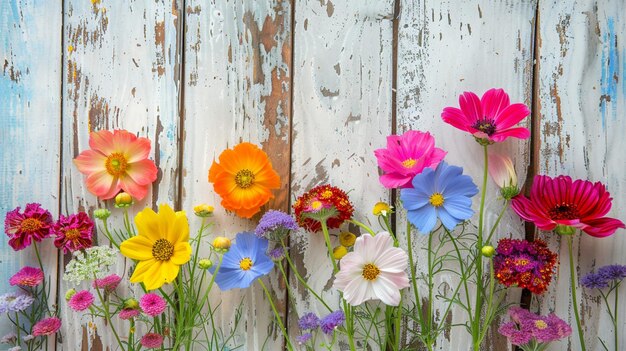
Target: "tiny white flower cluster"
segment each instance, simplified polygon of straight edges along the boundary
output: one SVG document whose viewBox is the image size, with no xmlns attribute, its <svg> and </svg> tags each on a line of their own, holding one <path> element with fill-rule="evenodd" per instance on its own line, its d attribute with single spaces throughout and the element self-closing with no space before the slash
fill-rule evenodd
<svg viewBox="0 0 626 351">
<path fill-rule="evenodd" d="M 84 252 L 80 251 L 76 251 L 73 253 L 74 257 L 66 266 L 63 280 L 72 282 L 78 284 L 85 280 L 91 280 L 102 278 L 108 274 L 108 267 L 112 265 L 116 262 L 119 253 L 116 249 L 105 246 L 94 246 L 96 247 L 87 248 Z"/>
</svg>

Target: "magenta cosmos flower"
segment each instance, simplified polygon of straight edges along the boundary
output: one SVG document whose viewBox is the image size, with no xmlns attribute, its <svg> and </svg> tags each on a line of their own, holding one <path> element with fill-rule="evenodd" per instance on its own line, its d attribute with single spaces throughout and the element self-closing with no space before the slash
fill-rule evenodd
<svg viewBox="0 0 626 351">
<path fill-rule="evenodd" d="M 61 215 L 59 220 L 52 226 L 52 231 L 56 236 L 54 243 L 56 247 L 62 249 L 64 253 L 73 252 L 77 250 L 81 250 L 92 246 L 92 239 L 94 224 L 87 214 L 83 212 L 80 212 L 66 217 Z"/>
<path fill-rule="evenodd" d="M 37 336 L 46 336 L 54 334 L 61 328 L 61 319 L 54 317 L 43 319 L 39 321 L 33 326 L 32 331 L 32 335 Z"/>
<path fill-rule="evenodd" d="M 599 182 L 594 183 L 584 180 L 573 181 L 569 176 L 559 176 L 553 179 L 548 176 L 539 175 L 534 178 L 529 198 L 519 195 L 512 199 L 512 208 L 522 219 L 532 222 L 540 229 L 546 231 L 553 231 L 558 225 L 577 228 L 594 237 L 605 237 L 611 235 L 619 228 L 625 228 L 624 223 L 616 218 L 603 217 L 611 210 L 612 199 L 603 184 Z"/>
<path fill-rule="evenodd" d="M 442 119 L 447 123 L 459 129 L 470 133 L 478 139 L 483 139 L 490 143 L 495 142 L 501 142 L 509 137 L 513 137 L 523 139 L 530 137 L 530 133 L 528 129 L 523 127 L 513 127 L 531 113 L 528 107 L 521 103 L 510 104 L 509 96 L 501 89 L 490 89 L 479 99 L 477 95 L 471 92 L 464 92 L 459 98 L 460 109 L 453 107 L 445 107 L 442 113 Z"/>
<path fill-rule="evenodd" d="M 401 302 L 400 289 L 410 286 L 406 270 L 408 263 L 408 257 L 406 251 L 393 246 L 393 240 L 388 232 L 382 232 L 372 236 L 368 233 L 362 235 L 356 239 L 353 251 L 345 255 L 341 260 L 341 268 L 336 276 L 334 287 L 343 292 L 344 297 L 349 304 L 355 306 L 372 299 L 378 299 L 387 305 L 396 306 Z"/>
<path fill-rule="evenodd" d="M 34 287 L 42 283 L 44 279 L 44 274 L 42 270 L 38 268 L 26 266 L 19 271 L 10 278 L 9 281 L 10 285 L 14 286 L 16 285 L 26 287 Z"/>
<path fill-rule="evenodd" d="M 40 204 L 36 203 L 28 203 L 23 213 L 20 213 L 20 206 L 8 212 L 5 218 L 5 232 L 9 238 L 9 244 L 16 252 L 30 246 L 32 240 L 39 242 L 49 235 L 53 220 L 50 212 L 42 208 Z"/>
<path fill-rule="evenodd" d="M 380 176 L 380 181 L 385 188 L 404 188 L 411 187 L 411 180 L 415 175 L 420 173 L 427 167 L 434 168 L 446 155 L 445 151 L 435 147 L 435 140 L 428 132 L 424 133 L 419 131 L 410 130 L 401 135 L 391 135 L 387 137 L 387 147 L 383 149 L 378 149 L 374 151 L 379 167 L 386 173 Z"/>
<path fill-rule="evenodd" d="M 156 180 L 158 171 L 153 161 L 148 159 L 151 147 L 149 139 L 137 136 L 125 130 L 116 130 L 112 131 L 103 130 L 90 133 L 89 145 L 91 149 L 83 151 L 74 161 L 79 171 L 87 176 L 86 184 L 89 191 L 102 199 L 110 199 L 114 197 L 122 190 L 138 200 L 142 199 L 146 196 L 150 184 Z"/>
</svg>

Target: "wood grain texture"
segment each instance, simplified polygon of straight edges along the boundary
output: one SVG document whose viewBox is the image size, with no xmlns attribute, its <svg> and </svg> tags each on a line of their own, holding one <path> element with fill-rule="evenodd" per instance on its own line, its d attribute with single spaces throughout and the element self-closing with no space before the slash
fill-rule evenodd
<svg viewBox="0 0 626 351">
<path fill-rule="evenodd" d="M 458 106 L 458 96 L 465 91 L 472 91 L 480 95 L 492 87 L 503 88 L 510 96 L 512 102 L 523 102 L 531 106 L 535 1 L 488 1 L 478 4 L 474 1 L 436 2 L 416 0 L 403 0 L 398 28 L 397 107 L 398 134 L 410 129 L 429 131 L 435 138 L 437 146 L 448 152 L 446 159 L 448 163 L 462 166 L 465 174 L 471 175 L 477 185 L 481 184 L 483 165 L 482 149 L 471 136 L 443 122 L 440 117 L 444 106 Z M 520 184 L 523 184 L 530 151 L 528 141 L 512 139 L 489 148 L 513 157 Z M 467 350 L 472 340 L 462 326 L 443 333 L 436 346 L 438 350 Z M 500 225 L 496 237 L 524 237 L 523 227 L 519 219 L 512 211 L 507 211 Z M 503 203 L 497 197 L 496 186 L 489 180 L 487 194 L 485 228 L 491 228 Z M 505 350 L 509 348 L 505 339 L 497 335 L 495 325 L 484 344 L 491 350 Z M 419 236 L 414 246 L 417 256 L 418 274 L 426 269 L 425 251 L 419 248 L 427 247 L 427 238 Z M 463 323 L 466 317 L 465 312 L 459 308 L 452 308 L 452 323 Z M 446 283 L 456 286 L 457 279 L 453 276 L 443 274 L 435 280 L 435 286 Z M 509 293 L 508 301 L 515 303 L 519 302 L 519 292 Z M 397 228 L 405 228 L 405 220 L 403 216 L 398 216 Z M 479 195 L 474 198 L 474 208 L 478 209 Z M 418 290 L 427 291 L 426 284 L 420 284 Z M 444 307 L 438 302 L 434 309 L 439 310 Z M 529 117 L 525 123 L 530 126 Z"/>
<path fill-rule="evenodd" d="M 95 208 L 108 207 L 113 213 L 111 225 L 120 229 L 122 211 L 114 208 L 113 201 L 100 201 L 86 189 L 84 176 L 79 173 L 71 160 L 88 147 L 89 132 L 107 129 L 124 129 L 150 139 L 152 143 L 151 157 L 159 169 L 158 178 L 147 197 L 133 207 L 131 216 L 146 206 L 156 207 L 157 203 L 175 204 L 177 200 L 179 127 L 180 34 L 181 16 L 180 1 L 123 2 L 67 0 L 64 5 L 64 29 L 63 116 L 62 143 L 63 147 L 62 197 L 63 212 L 85 211 L 92 213 Z M 117 346 L 109 329 L 100 319 L 90 324 L 90 319 L 70 310 L 63 304 L 62 317 L 77 322 L 64 324 L 62 331 L 64 338 L 57 347 L 68 350 L 81 349 L 112 349 Z M 120 261 L 113 271 L 123 277 L 130 277 L 130 264 Z M 139 293 L 142 289 L 135 285 L 125 288 L 121 294 Z M 127 335 L 128 322 L 119 322 L 116 327 Z M 98 235 L 99 244 L 108 243 L 104 235 Z M 70 287 L 63 281 L 61 292 Z M 80 324 L 89 326 L 86 334 Z"/>
<path fill-rule="evenodd" d="M 379 184 L 377 165 L 372 151 L 385 143 L 385 138 L 391 131 L 392 33 L 393 1 L 323 1 L 297 1 L 295 12 L 294 100 L 291 192 L 294 199 L 315 186 L 328 183 L 349 192 L 349 197 L 355 207 L 355 217 L 362 221 L 377 223 L 371 215 L 372 206 L 379 201 L 389 201 L 389 192 Z M 332 268 L 322 234 L 301 232 L 291 238 L 292 257 L 297 257 L 299 271 L 315 291 L 321 292 L 334 309 L 338 306 L 338 293 L 332 286 Z M 290 313 L 290 331 L 295 339 L 298 334 L 297 317 L 311 311 L 323 316 L 329 314 L 322 305 L 301 286 L 293 278 L 290 283 L 298 287 L 295 312 Z M 356 228 L 350 228 L 357 234 Z"/>
<path fill-rule="evenodd" d="M 626 213 L 624 158 L 623 151 L 626 147 L 623 132 L 626 128 L 626 54 L 626 4 L 621 1 L 574 1 L 570 2 L 540 1 L 539 65 L 540 131 L 540 173 L 552 176 L 566 174 L 575 179 L 585 179 L 603 182 L 613 196 L 613 208 L 608 215 L 625 221 Z M 561 264 L 558 279 L 553 282 L 552 289 L 539 299 L 537 304 L 543 313 L 554 312 L 572 325 L 574 332 L 570 338 L 553 345 L 550 350 L 580 350 L 570 296 L 569 269 L 566 240 L 561 240 L 551 233 L 540 232 L 536 236 L 548 239 L 551 248 L 559 252 Z M 626 264 L 623 253 L 626 248 L 623 229 L 619 229 L 614 236 L 600 239 L 581 234 L 574 238 L 574 252 L 579 278 L 605 264 Z M 597 337 L 605 341 L 609 349 L 613 349 L 613 327 L 597 293 L 579 287 L 578 292 L 581 315 L 588 350 L 604 350 Z M 626 342 L 623 319 L 619 325 L 621 349 Z M 622 287 L 619 299 L 624 300 L 626 293 Z M 626 307 L 623 303 L 618 314 L 624 315 Z"/>
<path fill-rule="evenodd" d="M 254 230 L 260 214 L 251 220 L 241 219 L 219 206 L 221 200 L 208 181 L 208 169 L 222 151 L 244 141 L 255 143 L 268 154 L 281 179 L 281 188 L 274 192 L 275 197 L 261 210 L 274 209 L 287 210 L 289 205 L 291 62 L 291 2 L 284 0 L 252 1 L 216 1 L 192 0 L 186 2 L 185 55 L 184 79 L 185 83 L 184 106 L 183 173 L 182 208 L 189 209 L 200 202 L 215 205 L 214 228 L 209 240 L 219 235 L 234 238 L 237 232 Z M 273 315 L 268 301 L 259 285 L 255 283 L 251 288 L 220 292 L 217 285 L 211 293 L 211 305 L 222 304 L 217 313 L 217 325 L 227 333 L 234 325 L 235 311 L 242 300 L 243 320 L 228 347 L 240 346 L 244 350 L 277 350 L 283 347 L 282 335 Z M 281 314 L 287 312 L 284 285 L 275 270 L 264 280 L 272 292 Z"/>
<path fill-rule="evenodd" d="M 4 219 L 7 212 L 19 206 L 23 209 L 27 203 L 38 202 L 56 217 L 59 212 L 59 173 L 60 147 L 59 134 L 61 119 L 60 71 L 61 67 L 60 51 L 61 43 L 61 6 L 57 3 L 42 1 L 28 1 L 13 0 L 0 2 L 0 63 L 2 67 L 0 74 L 0 189 L 0 218 Z M 32 246 L 18 253 L 14 252 L 5 238 L 0 241 L 0 280 L 2 284 L 1 293 L 17 291 L 17 287 L 10 287 L 7 282 L 10 277 L 25 265 L 38 266 Z M 55 303 L 57 274 L 55 269 L 58 258 L 52 240 L 48 239 L 39 244 L 43 261 L 46 276 L 51 288 L 51 303 Z M 0 336 L 14 331 L 5 314 L 0 319 Z M 40 19 L 44 17 L 48 19 L 44 22 Z M 53 348 L 54 340 L 50 344 Z"/>
</svg>

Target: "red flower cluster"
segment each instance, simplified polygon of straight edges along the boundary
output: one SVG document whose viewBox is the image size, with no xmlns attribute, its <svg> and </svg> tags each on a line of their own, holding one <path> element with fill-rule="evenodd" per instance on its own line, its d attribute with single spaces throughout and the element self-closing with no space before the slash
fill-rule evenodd
<svg viewBox="0 0 626 351">
<path fill-rule="evenodd" d="M 546 291 L 558 264 L 558 256 L 547 248 L 546 242 L 539 240 L 531 242 L 525 240 L 511 239 L 504 238 L 499 241 L 493 261 L 495 276 L 500 283 L 508 287 L 513 285 L 528 289 L 535 294 L 540 294 Z"/>
<path fill-rule="evenodd" d="M 331 211 L 332 215 L 327 220 L 327 224 L 328 228 L 337 228 L 346 220 L 351 219 L 354 209 L 346 193 L 342 190 L 336 187 L 327 184 L 315 187 L 298 198 L 293 206 L 296 218 L 300 226 L 312 232 L 316 232 L 321 230 L 321 224 L 319 220 L 313 218 L 315 214 L 324 211 Z"/>
</svg>

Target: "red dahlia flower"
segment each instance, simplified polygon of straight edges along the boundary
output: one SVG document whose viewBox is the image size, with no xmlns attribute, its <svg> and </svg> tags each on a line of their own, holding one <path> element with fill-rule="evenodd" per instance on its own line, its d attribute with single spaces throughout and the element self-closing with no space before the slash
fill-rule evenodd
<svg viewBox="0 0 626 351">
<path fill-rule="evenodd" d="M 353 213 L 354 209 L 346 193 L 342 190 L 336 187 L 327 184 L 318 186 L 310 190 L 298 198 L 293 206 L 296 218 L 300 226 L 312 232 L 316 232 L 321 230 L 321 224 L 316 214 L 326 213 L 330 216 L 326 218 L 328 229 L 337 228 L 345 221 L 351 218 Z"/>
<path fill-rule="evenodd" d="M 553 179 L 548 176 L 539 175 L 534 178 L 529 198 L 520 195 L 513 198 L 512 207 L 517 214 L 526 221 L 532 222 L 540 229 L 546 231 L 553 231 L 558 225 L 577 228 L 594 237 L 605 237 L 611 235 L 619 228 L 625 228 L 624 223 L 617 219 L 604 217 L 609 211 L 612 204 L 610 195 L 603 184 L 599 182 L 594 183 L 584 180 L 573 180 L 568 176 L 559 176 Z"/>
<path fill-rule="evenodd" d="M 40 204 L 36 203 L 28 203 L 23 213 L 20 213 L 20 206 L 8 212 L 5 219 L 5 232 L 9 238 L 9 245 L 16 251 L 22 250 L 30 245 L 33 240 L 39 242 L 50 235 L 50 231 L 52 223 L 52 217 L 49 211 L 42 208 Z"/>
<path fill-rule="evenodd" d="M 80 212 L 66 217 L 61 215 L 59 220 L 53 226 L 52 231 L 56 236 L 54 243 L 56 247 L 62 249 L 64 253 L 72 252 L 88 248 L 92 246 L 92 239 L 94 224 L 93 222 L 85 212 Z"/>
</svg>

